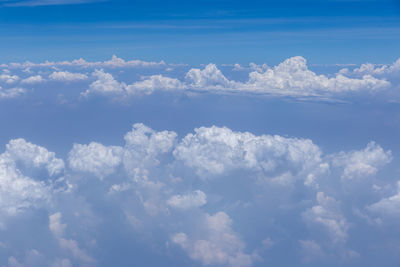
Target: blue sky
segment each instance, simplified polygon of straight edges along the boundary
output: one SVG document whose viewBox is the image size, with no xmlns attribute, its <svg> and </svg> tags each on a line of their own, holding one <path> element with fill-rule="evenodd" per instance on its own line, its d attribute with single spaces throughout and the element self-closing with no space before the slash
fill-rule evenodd
<svg viewBox="0 0 400 267">
<path fill-rule="evenodd" d="M 138 58 L 146 60 L 163 60 L 196 64 L 203 63 L 248 63 L 252 61 L 262 63 L 266 61 L 276 64 L 290 56 L 301 55 L 306 57 L 315 64 L 356 63 L 360 64 L 367 61 L 377 63 L 389 63 L 395 60 L 399 45 L 400 5 L 398 1 L 332 1 L 309 0 L 305 1 L 290 0 L 278 1 L 101 1 L 33 1 L 1 1 L 0 13 L 2 61 L 6 62 L 28 60 L 39 61 L 47 59 L 57 60 L 78 58 L 84 55 L 88 59 L 105 59 L 114 54 L 127 58 Z M 56 2 L 58 5 L 45 5 Z"/>
<path fill-rule="evenodd" d="M 232 266 L 236 267 L 265 266 L 399 266 L 400 262 L 400 141 L 400 2 L 387 0 L 295 1 L 170 1 L 0 0 L 0 266 L 14 267 L 127 266 Z"/>
</svg>

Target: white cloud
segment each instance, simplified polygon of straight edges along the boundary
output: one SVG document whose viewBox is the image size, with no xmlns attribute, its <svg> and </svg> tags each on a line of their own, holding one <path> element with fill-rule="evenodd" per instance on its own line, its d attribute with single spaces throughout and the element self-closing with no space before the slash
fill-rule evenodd
<svg viewBox="0 0 400 267">
<path fill-rule="evenodd" d="M 54 72 L 48 77 L 52 80 L 59 81 L 78 81 L 87 79 L 88 77 L 87 75 L 80 73 L 73 73 L 66 71 L 57 71 L 59 72 Z"/>
<path fill-rule="evenodd" d="M 19 77 L 16 75 L 12 75 L 4 73 L 2 74 L 0 74 L 0 81 L 4 82 L 8 84 L 10 84 L 14 83 L 19 80 Z"/>
<path fill-rule="evenodd" d="M 377 172 L 379 167 L 383 166 L 387 164 L 392 160 L 391 151 L 384 151 L 383 148 L 378 145 L 374 142 L 370 142 L 364 150 L 356 151 L 345 152 L 341 152 L 332 156 L 333 165 L 343 167 L 343 171 L 342 178 L 351 179 L 358 178 L 362 178 L 368 176 L 375 175 Z"/>
<path fill-rule="evenodd" d="M 61 223 L 61 218 L 62 216 L 60 212 L 59 212 L 49 216 L 49 228 L 50 230 L 58 241 L 60 247 L 65 250 L 70 252 L 73 257 L 79 261 L 83 262 L 84 263 L 93 263 L 95 260 L 89 256 L 81 249 L 80 249 L 78 244 L 76 240 L 69 239 L 65 239 L 64 237 L 66 226 L 66 224 Z"/>
<path fill-rule="evenodd" d="M 89 89 L 83 93 L 82 94 L 83 96 L 87 96 L 90 94 L 111 95 L 115 95 L 115 94 L 119 95 L 124 93 L 124 88 L 127 86 L 123 83 L 120 83 L 114 79 L 114 78 L 111 74 L 107 73 L 106 73 L 102 70 L 96 70 L 93 74 L 97 79 L 97 80 L 90 84 Z"/>
<path fill-rule="evenodd" d="M 380 214 L 386 216 L 399 217 L 400 215 L 400 180 L 397 184 L 398 188 L 398 193 L 390 197 L 384 198 L 377 202 L 367 207 L 367 210 L 376 214 Z"/>
<path fill-rule="evenodd" d="M 303 213 L 303 218 L 313 227 L 317 225 L 321 226 L 326 229 L 333 243 L 341 243 L 347 241 L 348 234 L 349 224 L 346 219 L 342 214 L 340 210 L 339 202 L 333 198 L 325 195 L 323 192 L 317 192 L 317 201 L 318 205 L 313 206 L 312 208 Z"/>
<path fill-rule="evenodd" d="M 96 68 L 109 67 L 114 68 L 137 67 L 163 67 L 167 65 L 164 61 L 157 62 L 153 62 L 138 60 L 129 60 L 127 61 L 123 59 L 116 57 L 118 56 L 113 55 L 111 59 L 106 61 L 99 61 L 93 62 L 87 61 L 81 58 L 76 60 L 68 61 L 53 62 L 47 61 L 40 63 L 34 63 L 29 61 L 22 63 L 16 63 L 4 64 L 0 65 L 2 67 L 16 68 L 20 68 L 25 69 L 25 68 L 46 67 L 71 67 L 92 68 Z"/>
<path fill-rule="evenodd" d="M 362 79 L 352 79 L 339 74 L 335 77 L 329 78 L 323 75 L 318 75 L 308 69 L 306 60 L 302 57 L 293 57 L 286 60 L 273 68 L 266 69 L 265 72 L 256 71 L 249 74 L 249 81 L 242 85 L 244 91 L 259 93 L 265 93 L 275 95 L 300 96 L 329 95 L 346 92 L 357 91 L 373 91 L 387 87 L 391 84 L 384 80 L 379 80 L 369 75 L 362 76 Z"/>
<path fill-rule="evenodd" d="M 64 170 L 64 163 L 62 159 L 56 158 L 55 153 L 49 151 L 45 148 L 25 141 L 25 140 L 20 138 L 12 140 L 6 145 L 6 153 L 15 161 L 20 161 L 29 166 L 37 168 L 45 167 L 50 175 L 56 175 L 60 173 Z"/>
<path fill-rule="evenodd" d="M 44 148 L 27 142 L 23 139 L 13 139 L 6 146 L 6 151 L 0 155 L 0 213 L 4 220 L 7 216 L 11 216 L 31 208 L 42 206 L 51 200 L 53 193 L 57 189 L 52 186 L 56 185 L 50 181 L 45 182 L 36 180 L 30 177 L 24 175 L 18 164 L 23 163 L 26 167 L 33 168 L 44 168 L 48 171 L 49 175 L 55 175 L 61 173 L 64 169 L 64 162 L 60 159 L 56 158 L 54 152 L 50 152 Z"/>
<path fill-rule="evenodd" d="M 92 142 L 88 145 L 74 144 L 72 149 L 69 153 L 68 159 L 70 168 L 75 171 L 88 172 L 92 173 L 98 177 L 102 178 L 109 175 L 114 172 L 115 168 L 121 164 L 123 152 L 123 148 L 116 146 L 105 146 L 96 142 Z"/>
<path fill-rule="evenodd" d="M 264 65 L 262 66 L 250 65 L 256 70 L 250 73 L 248 81 L 242 82 L 227 79 L 217 67 L 215 64 L 209 64 L 203 69 L 192 68 L 186 73 L 184 81 L 160 75 L 154 75 L 129 85 L 122 82 L 117 82 L 110 74 L 98 73 L 98 80 L 91 84 L 90 88 L 83 95 L 93 94 L 112 95 L 126 97 L 137 94 L 149 94 L 157 90 L 193 92 L 236 93 L 244 93 L 279 96 L 302 97 L 317 97 L 328 98 L 337 95 L 342 95 L 353 92 L 363 92 L 370 93 L 390 87 L 390 82 L 383 79 L 378 79 L 368 74 L 364 75 L 359 78 L 351 78 L 344 76 L 342 72 L 331 78 L 324 75 L 319 75 L 308 69 L 306 60 L 302 57 L 291 57 L 273 68 Z"/>
<path fill-rule="evenodd" d="M 173 153 L 176 158 L 184 162 L 186 166 L 194 168 L 201 177 L 208 174 L 215 175 L 224 174 L 236 169 L 245 169 L 258 172 L 264 177 L 278 183 L 285 184 L 290 183 L 298 176 L 304 175 L 321 162 L 321 150 L 309 140 L 266 135 L 256 136 L 247 132 L 234 132 L 227 128 L 220 128 L 214 126 L 210 128 L 203 127 L 196 129 L 194 134 L 189 134 L 182 139 L 175 149 Z"/>
<path fill-rule="evenodd" d="M 140 123 L 135 123 L 132 128 L 132 131 L 128 132 L 124 137 L 125 141 L 124 154 L 124 160 L 123 158 L 124 165 L 128 172 L 133 170 L 138 167 L 144 167 L 150 165 L 156 165 L 159 163 L 158 156 L 171 151 L 175 143 L 177 133 L 170 131 L 163 131 L 157 132 L 150 128 Z"/>
<path fill-rule="evenodd" d="M 17 88 L 3 89 L 0 85 L 0 99 L 8 99 L 17 97 L 22 95 L 26 93 L 26 90 L 22 88 Z"/>
<path fill-rule="evenodd" d="M 4 153 L 0 155 L 0 212 L 2 215 L 2 221 L 5 215 L 13 215 L 33 207 L 37 207 L 41 204 L 48 201 L 50 198 L 50 188 L 43 182 L 35 180 L 29 177 L 24 176 L 17 167 L 15 162 L 9 154 Z"/>
<path fill-rule="evenodd" d="M 231 218 L 225 212 L 218 212 L 217 214 L 211 215 L 206 214 L 204 224 L 204 232 L 201 237 L 197 239 L 188 237 L 185 233 L 178 233 L 172 236 L 172 241 L 178 245 L 189 254 L 190 258 L 201 261 L 204 265 L 213 264 L 221 264 L 231 266 L 251 266 L 253 262 L 253 257 L 250 255 L 244 252 L 245 245 L 231 228 L 232 222 Z"/>
<path fill-rule="evenodd" d="M 180 209 L 188 209 L 193 208 L 200 207 L 206 204 L 207 202 L 207 198 L 205 193 L 199 190 L 197 190 L 184 195 L 175 195 L 170 198 L 167 202 L 168 205 L 175 208 Z"/>
<path fill-rule="evenodd" d="M 41 83 L 45 81 L 42 77 L 41 75 L 34 75 L 36 76 L 31 76 L 22 80 L 21 83 L 26 84 L 32 84 Z"/>
<path fill-rule="evenodd" d="M 161 75 L 153 75 L 148 78 L 141 81 L 136 82 L 130 85 L 126 86 L 126 90 L 128 95 L 143 94 L 151 94 L 156 90 L 160 90 L 160 89 L 168 91 L 180 90 L 184 89 L 184 84 L 177 79 L 173 78 L 165 77 Z"/>
<path fill-rule="evenodd" d="M 216 66 L 215 64 L 209 64 L 202 70 L 194 68 L 188 71 L 185 77 L 186 83 L 189 88 L 202 90 L 207 89 L 228 89 L 235 86 L 235 82 L 229 81 Z"/>
<path fill-rule="evenodd" d="M 352 74 L 359 75 L 367 75 L 365 74 L 376 76 L 388 76 L 395 75 L 399 73 L 400 73 L 400 58 L 393 63 L 389 65 L 385 64 L 383 65 L 379 65 L 370 63 L 362 64 L 359 68 L 355 68 L 352 72 Z"/>
<path fill-rule="evenodd" d="M 110 73 L 106 73 L 102 70 L 97 70 L 92 74 L 98 79 L 89 85 L 89 89 L 82 93 L 83 96 L 87 96 L 93 94 L 127 97 L 133 95 L 151 94 L 156 90 L 162 89 L 167 91 L 170 90 L 181 90 L 185 87 L 179 80 L 172 78 L 165 77 L 161 75 L 154 75 L 144 79 L 140 81 L 135 82 L 129 85 L 123 82 L 118 82 Z"/>
</svg>

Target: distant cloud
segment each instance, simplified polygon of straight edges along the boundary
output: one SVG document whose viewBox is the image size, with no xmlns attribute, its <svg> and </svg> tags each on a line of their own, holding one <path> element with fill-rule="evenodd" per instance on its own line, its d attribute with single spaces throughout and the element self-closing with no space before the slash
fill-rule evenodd
<svg viewBox="0 0 400 267">
<path fill-rule="evenodd" d="M 43 6 L 62 5 L 67 5 L 82 4 L 98 2 L 103 2 L 108 0 L 1 0 L 0 3 L 1 3 L 5 6 L 15 7 L 28 6 L 34 7 L 35 6 Z"/>
<path fill-rule="evenodd" d="M 383 79 L 378 79 L 368 74 L 364 75 L 360 78 L 350 78 L 340 73 L 333 77 L 328 77 L 324 75 L 319 75 L 308 69 L 306 60 L 301 57 L 294 57 L 286 60 L 275 67 L 271 68 L 265 65 L 262 67 L 254 67 L 255 71 L 249 73 L 249 79 L 245 83 L 227 79 L 215 64 L 209 64 L 203 69 L 192 68 L 187 72 L 183 81 L 173 78 L 165 77 L 161 75 L 155 75 L 129 85 L 118 82 L 109 74 L 105 73 L 101 70 L 95 72 L 99 80 L 91 84 L 90 88 L 82 94 L 86 96 L 92 94 L 110 95 L 114 94 L 119 97 L 127 97 L 139 94 L 149 94 L 157 90 L 165 91 L 204 92 L 223 94 L 252 94 L 302 98 L 303 97 L 326 98 L 357 92 L 361 92 L 372 93 L 389 87 L 391 83 Z M 107 79 L 100 79 L 107 76 Z"/>
<path fill-rule="evenodd" d="M 21 83 L 26 84 L 32 84 L 41 83 L 45 81 L 45 79 L 43 79 L 41 75 L 34 75 L 36 76 L 31 76 L 22 80 Z"/>
<path fill-rule="evenodd" d="M 48 77 L 52 80 L 59 81 L 78 81 L 87 79 L 88 77 L 87 75 L 79 73 L 73 73 L 66 71 L 57 71 L 59 72 L 54 72 Z"/>
</svg>

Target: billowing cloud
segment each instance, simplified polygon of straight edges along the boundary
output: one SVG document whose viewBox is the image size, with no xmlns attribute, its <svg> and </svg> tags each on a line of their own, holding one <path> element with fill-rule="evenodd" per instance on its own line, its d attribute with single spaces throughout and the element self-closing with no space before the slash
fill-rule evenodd
<svg viewBox="0 0 400 267">
<path fill-rule="evenodd" d="M 306 60 L 302 57 L 291 57 L 273 68 L 270 68 L 266 65 L 261 68 L 256 68 L 255 71 L 249 73 L 249 79 L 245 82 L 241 82 L 227 79 L 217 67 L 215 64 L 209 64 L 203 70 L 195 68 L 190 69 L 186 74 L 183 81 L 173 78 L 165 77 L 161 75 L 154 75 L 129 85 L 115 81 L 111 74 L 106 74 L 98 75 L 98 80 L 91 84 L 89 88 L 83 95 L 94 94 L 112 94 L 127 97 L 137 94 L 149 94 L 156 90 L 160 90 L 192 92 L 234 93 L 255 94 L 278 96 L 303 97 L 329 97 L 357 92 L 361 92 L 372 93 L 389 87 L 391 83 L 383 79 L 379 79 L 367 74 L 359 78 L 351 78 L 346 76 L 342 73 L 337 74 L 333 77 L 329 77 L 324 75 L 318 75 L 314 72 L 308 69 Z M 107 75 L 107 79 L 103 78 Z"/>
<path fill-rule="evenodd" d="M 58 72 L 53 72 L 53 73 L 49 75 L 49 77 L 51 80 L 60 81 L 78 81 L 87 79 L 88 77 L 87 75 L 80 73 L 72 73 L 68 71 L 56 71 Z"/>
<path fill-rule="evenodd" d="M 307 223 L 311 224 L 311 227 L 320 226 L 325 228 L 331 239 L 333 243 L 341 242 L 346 242 L 348 235 L 349 224 L 346 219 L 341 212 L 340 207 L 338 201 L 331 197 L 327 196 L 322 192 L 318 192 L 316 198 L 318 204 L 314 206 L 302 214 Z"/>
<path fill-rule="evenodd" d="M 3 89 L 0 85 L 0 99 L 6 99 L 15 98 L 22 95 L 26 93 L 26 90 L 22 88 L 18 88 L 18 87 L 7 89 Z"/>
<path fill-rule="evenodd" d="M 0 155 L 0 212 L 3 218 L 9 215 L 11 216 L 28 209 L 39 206 L 48 202 L 52 196 L 52 184 L 44 181 L 34 179 L 25 175 L 18 165 L 22 163 L 28 168 L 45 168 L 50 175 L 56 175 L 63 171 L 64 167 L 63 160 L 56 158 L 54 152 L 50 152 L 44 148 L 27 142 L 23 139 L 13 139 L 6 146 L 6 151 Z"/>
<path fill-rule="evenodd" d="M 207 198 L 205 193 L 199 190 L 197 190 L 190 193 L 183 195 L 175 195 L 170 198 L 167 202 L 169 206 L 179 209 L 186 209 L 198 207 L 205 205 L 207 202 Z"/>
<path fill-rule="evenodd" d="M 10 84 L 14 83 L 20 79 L 17 75 L 11 75 L 7 73 L 2 73 L 4 74 L 0 74 L 0 82 L 4 82 L 8 84 Z"/>
<path fill-rule="evenodd" d="M 26 84 L 32 84 L 41 83 L 45 81 L 41 75 L 34 75 L 36 76 L 31 76 L 22 80 L 21 83 Z"/>
<path fill-rule="evenodd" d="M 123 151 L 122 147 L 115 146 L 111 146 L 107 147 L 101 144 L 92 141 L 89 145 L 74 144 L 73 148 L 69 153 L 68 159 L 70 168 L 75 171 L 87 172 L 92 173 L 98 177 L 102 178 L 110 174 L 121 164 Z"/>
<path fill-rule="evenodd" d="M 341 264 L 349 264 L 350 260 L 365 257 L 366 248 L 356 240 L 363 229 L 374 229 L 380 225 L 364 219 L 376 216 L 381 221 L 399 216 L 399 194 L 391 191 L 391 184 L 375 175 L 393 159 L 391 153 L 372 141 L 364 149 L 328 154 L 324 154 L 321 148 L 308 139 L 284 137 L 276 135 L 258 135 L 248 132 L 233 131 L 225 127 L 201 127 L 181 137 L 174 131 L 153 129 L 141 123 L 137 123 L 116 143 L 120 146 L 106 145 L 96 142 L 85 144 L 74 144 L 68 155 L 68 166 L 64 167 L 64 161 L 45 148 L 20 139 L 10 140 L 0 158 L 0 211 L 2 227 L 12 227 L 8 220 L 23 220 L 22 216 L 31 216 L 29 227 L 43 236 L 42 247 L 29 246 L 21 251 L 14 247 L 15 241 L 7 235 L 1 240 L 0 249 L 11 247 L 19 253 L 7 254 L 4 264 L 18 266 L 36 262 L 40 266 L 103 265 L 103 253 L 112 258 L 110 246 L 124 242 L 137 245 L 154 257 L 159 257 L 172 265 L 186 265 L 195 264 L 215 266 L 265 266 L 271 257 L 279 258 L 282 252 L 299 265 L 318 263 L 330 257 L 338 257 Z M 356 186 L 372 180 L 382 185 L 382 190 L 350 190 L 346 186 L 350 179 Z M 375 243 L 383 246 L 388 239 L 378 235 Z M 59 189 L 57 183 L 67 183 L 68 190 Z M 40 248 L 52 246 L 51 254 Z M 354 179 L 368 175 L 371 179 Z M 101 179 L 91 179 L 89 173 Z"/>
<path fill-rule="evenodd" d="M 181 248 L 187 252 L 192 259 L 200 261 L 206 265 L 211 264 L 215 265 L 216 264 L 234 266 L 251 266 L 253 261 L 252 256 L 244 252 L 245 246 L 244 244 L 232 229 L 232 220 L 225 212 L 217 212 L 216 214 L 212 215 L 205 214 L 204 227 L 204 232 L 201 237 L 197 238 L 190 237 L 184 233 L 177 233 L 172 236 L 172 242 L 178 244 Z"/>
<path fill-rule="evenodd" d="M 363 178 L 367 176 L 375 175 L 378 170 L 378 168 L 388 163 L 392 160 L 391 151 L 384 151 L 382 147 L 371 141 L 364 150 L 347 152 L 342 152 L 333 156 L 333 165 L 343 167 L 343 171 L 342 178 L 350 179 L 357 178 Z"/>
<path fill-rule="evenodd" d="M 52 67 L 71 67 L 92 68 L 96 68 L 109 67 L 113 68 L 136 67 L 134 68 L 141 67 L 160 67 L 168 65 L 164 61 L 156 62 L 151 62 L 139 60 L 129 60 L 127 61 L 114 55 L 110 60 L 93 62 L 87 61 L 81 58 L 76 60 L 68 61 L 63 61 L 55 62 L 47 61 L 40 63 L 34 63 L 29 61 L 22 63 L 18 63 L 0 64 L 1 67 L 17 68 L 24 69 L 29 68 Z"/>
<path fill-rule="evenodd" d="M 189 167 L 196 169 L 201 178 L 205 175 L 218 175 L 226 173 L 239 169 L 244 169 L 258 173 L 263 177 L 278 183 L 285 184 L 292 183 L 296 176 L 304 175 L 307 170 L 309 171 L 321 162 L 321 150 L 309 140 L 266 135 L 256 136 L 247 132 L 234 132 L 227 128 L 214 127 L 207 128 L 203 127 L 195 129 L 195 134 L 188 134 L 178 145 L 173 152 L 175 157 L 183 162 Z"/>
</svg>

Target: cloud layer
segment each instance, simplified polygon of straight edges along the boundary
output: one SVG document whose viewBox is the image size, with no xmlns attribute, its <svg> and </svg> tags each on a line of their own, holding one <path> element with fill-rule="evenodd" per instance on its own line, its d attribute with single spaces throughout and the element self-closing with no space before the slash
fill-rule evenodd
<svg viewBox="0 0 400 267">
<path fill-rule="evenodd" d="M 2 231 L 12 226 L 9 222 L 42 214 L 49 228 L 38 228 L 47 237 L 42 241 L 57 244 L 50 253 L 35 246 L 28 247 L 24 257 L 11 253 L 6 260 L 10 266 L 40 264 L 44 266 L 104 265 L 98 255 L 102 250 L 104 234 L 95 228 L 127 226 L 143 244 L 151 244 L 148 249 L 194 264 L 217 266 L 262 266 L 271 256 L 269 251 L 282 246 L 298 244 L 285 252 L 298 262 L 316 264 L 336 258 L 343 264 L 350 266 L 362 258 L 368 258 L 373 249 L 357 243 L 357 229 L 377 229 L 383 225 L 390 227 L 399 214 L 398 190 L 382 190 L 394 183 L 380 181 L 377 175 L 392 159 L 391 152 L 372 142 L 358 150 L 326 154 L 312 140 L 271 135 L 257 135 L 247 132 L 237 132 L 225 127 L 200 127 L 180 138 L 174 131 L 156 131 L 138 122 L 124 137 L 125 145 L 111 146 L 95 142 L 87 144 L 74 144 L 68 155 L 67 164 L 45 148 L 20 139 L 10 140 L 0 158 L 0 207 Z M 385 247 L 393 242 L 381 235 L 375 242 Z M 1 244 L 11 247 L 14 241 L 4 238 Z M 119 216 L 111 219 L 108 215 L 111 211 Z M 258 235 L 254 234 L 253 224 L 258 226 Z M 366 187 L 361 191 L 354 190 L 358 186 Z M 116 235 L 111 242 L 119 242 Z M 358 196 L 357 203 L 350 200 Z"/>
<path fill-rule="evenodd" d="M 260 66 L 252 63 L 247 68 L 235 66 L 228 71 L 229 77 L 214 64 L 209 64 L 201 68 L 191 68 L 182 64 L 168 64 L 163 61 L 157 62 L 149 62 L 137 60 L 126 60 L 114 56 L 109 61 L 89 62 L 82 59 L 70 61 L 35 63 L 28 62 L 4 64 L 0 65 L 3 71 L 0 75 L 0 86 L 4 87 L 3 92 L 0 97 L 5 98 L 16 97 L 26 91 L 25 87 L 37 87 L 46 88 L 48 83 L 56 82 L 68 87 L 73 83 L 78 84 L 82 90 L 74 98 L 82 97 L 87 100 L 97 95 L 113 99 L 124 100 L 134 97 L 149 95 L 159 92 L 190 95 L 197 94 L 240 94 L 258 96 L 286 97 L 300 99 L 332 100 L 381 96 L 388 99 L 388 95 L 396 100 L 398 96 L 397 89 L 400 83 L 398 61 L 390 65 L 383 65 L 364 64 L 359 67 L 341 69 L 336 73 L 331 72 L 319 74 L 309 68 L 306 59 L 300 56 L 290 58 L 273 67 L 264 64 Z M 247 74 L 247 80 L 240 78 L 243 74 Z M 21 92 L 17 93 L 16 88 L 20 88 Z M 41 92 L 38 88 L 35 93 Z M 225 72 L 228 67 L 223 67 Z"/>
</svg>

